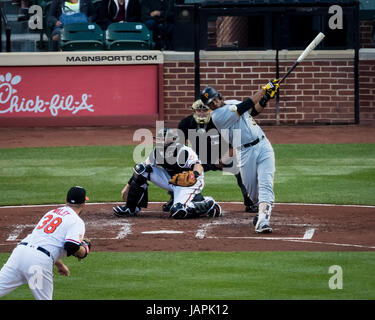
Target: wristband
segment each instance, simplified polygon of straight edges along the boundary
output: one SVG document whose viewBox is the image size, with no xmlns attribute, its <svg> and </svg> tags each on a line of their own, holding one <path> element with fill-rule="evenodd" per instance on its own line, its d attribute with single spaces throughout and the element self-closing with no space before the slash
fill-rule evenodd
<svg viewBox="0 0 375 320">
<path fill-rule="evenodd" d="M 267 95 L 265 96 L 264 96 L 260 99 L 259 104 L 261 107 L 265 108 L 269 100 L 269 96 Z"/>
<path fill-rule="evenodd" d="M 194 171 L 195 178 L 198 178 L 200 175 L 198 171 L 194 170 L 193 173 Z"/>
</svg>

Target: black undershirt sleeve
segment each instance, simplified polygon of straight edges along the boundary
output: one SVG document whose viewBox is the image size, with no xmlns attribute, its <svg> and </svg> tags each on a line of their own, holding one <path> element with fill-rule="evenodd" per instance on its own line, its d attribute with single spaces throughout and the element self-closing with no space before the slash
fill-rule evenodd
<svg viewBox="0 0 375 320">
<path fill-rule="evenodd" d="M 78 245 L 72 242 L 68 241 L 66 241 L 64 245 L 64 248 L 67 252 L 67 256 L 71 256 L 72 255 L 78 251 L 80 247 L 80 245 Z"/>
<path fill-rule="evenodd" d="M 239 115 L 241 115 L 247 111 L 248 111 L 255 106 L 253 101 L 249 98 L 245 100 L 244 101 L 237 105 L 237 111 Z"/>
</svg>

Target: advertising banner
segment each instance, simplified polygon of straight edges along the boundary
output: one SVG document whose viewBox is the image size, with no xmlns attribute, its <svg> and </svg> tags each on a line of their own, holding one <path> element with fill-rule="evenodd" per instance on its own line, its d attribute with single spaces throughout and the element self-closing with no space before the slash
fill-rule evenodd
<svg viewBox="0 0 375 320">
<path fill-rule="evenodd" d="M 141 122 L 151 122 L 156 120 L 159 112 L 158 107 L 159 102 L 158 85 L 158 65 L 86 65 L 84 66 L 10 66 L 0 67 L 0 126 L 18 122 L 22 124 L 61 125 L 78 124 L 87 125 L 102 125 L 121 124 L 125 125 L 142 124 Z"/>
</svg>

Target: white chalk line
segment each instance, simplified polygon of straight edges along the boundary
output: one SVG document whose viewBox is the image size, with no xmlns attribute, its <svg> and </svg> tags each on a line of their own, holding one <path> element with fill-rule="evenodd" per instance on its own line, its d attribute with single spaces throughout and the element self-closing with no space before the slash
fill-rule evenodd
<svg viewBox="0 0 375 320">
<path fill-rule="evenodd" d="M 205 238 L 209 230 L 215 226 L 221 225 L 244 224 L 248 225 L 250 220 L 246 219 L 226 219 L 224 220 L 216 220 L 212 222 L 206 223 L 201 225 L 197 231 L 195 237 L 199 239 L 201 239 Z M 312 239 L 313 236 L 315 231 L 315 228 L 311 228 L 311 225 L 305 224 L 298 224 L 295 223 L 291 224 L 283 224 L 281 225 L 288 226 L 301 227 L 305 227 L 309 226 L 310 228 L 306 230 L 305 234 L 304 234 L 303 238 L 290 237 L 287 239 Z M 262 237 L 254 237 L 256 239 L 262 239 Z M 281 239 L 283 238 L 278 237 L 274 240 Z M 252 237 L 244 237 L 251 239 Z"/>
<path fill-rule="evenodd" d="M 291 238 L 273 237 L 207 237 L 205 238 L 212 239 L 219 239 L 217 240 L 224 239 L 255 240 L 268 240 L 287 241 L 301 243 L 318 244 L 323 245 L 334 246 L 353 247 L 369 249 L 375 249 L 375 246 L 367 246 L 355 244 L 334 243 L 330 242 L 326 242 L 316 241 L 306 240 L 302 238 L 295 238 L 289 237 Z"/>
<path fill-rule="evenodd" d="M 91 225 L 95 227 L 114 226 L 119 226 L 121 227 L 118 232 L 116 237 L 91 238 L 93 240 L 114 240 L 123 239 L 132 233 L 132 227 L 133 223 L 126 222 L 114 221 L 102 220 L 104 221 L 87 222 L 86 225 L 89 226 Z M 22 240 L 18 238 L 25 228 L 36 227 L 32 224 L 18 224 L 12 232 L 11 232 L 6 240 L 8 242 L 17 242 Z M 7 245 L 5 244 L 0 244 L 1 245 Z"/>
<path fill-rule="evenodd" d="M 25 228 L 31 227 L 35 227 L 35 225 L 31 224 L 18 224 L 20 225 L 16 225 L 14 230 L 11 232 L 6 240 L 7 241 L 17 241 L 17 240 L 19 236 Z"/>
<path fill-rule="evenodd" d="M 140 232 L 143 234 L 183 234 L 184 232 L 185 231 L 169 230 L 157 230 L 153 231 L 146 231 Z"/>
<path fill-rule="evenodd" d="M 306 230 L 303 236 L 304 237 L 265 237 L 258 235 L 260 236 L 242 236 L 238 237 L 234 236 L 222 237 L 212 236 L 208 236 L 205 238 L 213 238 L 218 239 L 222 238 L 233 239 L 243 239 L 262 240 L 307 240 L 311 240 L 314 234 L 315 230 L 315 228 L 311 228 Z"/>
</svg>

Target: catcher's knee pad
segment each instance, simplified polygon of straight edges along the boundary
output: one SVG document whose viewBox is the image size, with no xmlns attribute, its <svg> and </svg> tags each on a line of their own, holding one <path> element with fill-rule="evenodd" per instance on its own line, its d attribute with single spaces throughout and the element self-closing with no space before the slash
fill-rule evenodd
<svg viewBox="0 0 375 320">
<path fill-rule="evenodd" d="M 171 217 L 175 219 L 183 219 L 187 218 L 188 214 L 188 212 L 184 205 L 181 203 L 177 203 L 173 205 L 170 210 L 170 217 Z"/>
<path fill-rule="evenodd" d="M 136 164 L 133 169 L 133 175 L 131 179 L 137 183 L 137 184 L 141 185 L 147 182 L 148 179 L 144 176 L 142 175 L 145 173 L 151 173 L 152 171 L 152 167 L 149 165 L 145 165 L 141 163 L 137 164 Z"/>
</svg>

